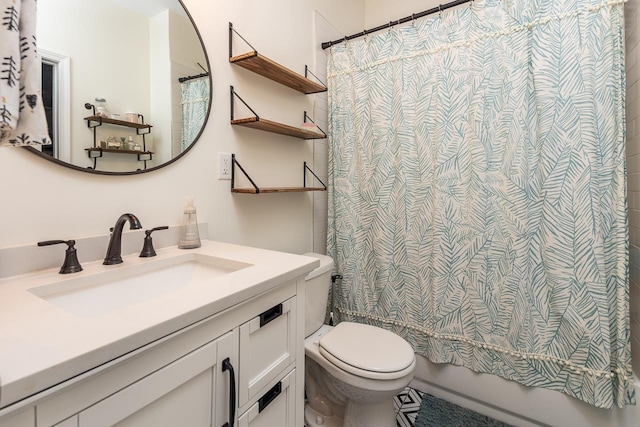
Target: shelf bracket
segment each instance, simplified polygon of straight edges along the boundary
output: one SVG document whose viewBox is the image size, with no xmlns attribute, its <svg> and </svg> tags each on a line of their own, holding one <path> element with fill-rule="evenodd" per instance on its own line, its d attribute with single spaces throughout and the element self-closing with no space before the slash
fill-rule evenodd
<svg viewBox="0 0 640 427">
<path fill-rule="evenodd" d="M 148 131 L 144 132 L 142 132 L 140 131 L 144 129 L 138 128 L 136 128 L 136 134 L 139 135 L 146 135 L 151 133 L 151 126 L 149 126 L 149 127 L 145 129 Z M 139 119 L 139 123 L 144 124 L 145 124 L 144 117 L 142 114 L 137 114 L 137 115 Z"/>
<path fill-rule="evenodd" d="M 308 112 L 304 111 L 303 122 L 306 123 L 308 119 L 310 122 L 315 124 L 315 123 L 307 113 Z M 320 127 L 316 125 L 317 129 L 323 134 L 326 139 L 327 135 Z"/>
<path fill-rule="evenodd" d="M 89 129 L 92 129 L 93 133 L 93 147 L 97 149 L 97 127 L 102 126 L 103 122 L 102 121 L 102 116 L 99 116 L 99 121 L 94 122 L 97 124 L 93 125 L 91 120 L 87 120 L 87 125 Z M 92 110 L 93 114 L 91 115 L 96 116 L 96 112 L 94 104 L 86 103 L 84 105 L 85 109 Z M 93 169 L 95 169 L 95 165 L 96 161 L 94 158 L 94 165 Z"/>
<path fill-rule="evenodd" d="M 151 127 L 149 127 L 146 132 L 139 132 L 142 130 L 138 128 L 136 128 L 136 134 L 142 136 L 143 144 L 142 149 L 143 151 L 147 151 L 146 144 L 146 135 L 151 133 Z M 143 124 L 145 124 L 144 117 L 142 114 L 138 114 L 139 122 Z M 144 162 L 144 168 L 146 171 L 146 162 L 147 160 L 143 160 Z M 151 154 L 148 160 L 152 159 L 152 155 Z M 140 155 L 138 155 L 138 160 L 140 160 Z"/>
<path fill-rule="evenodd" d="M 236 97 L 252 112 L 256 119 L 256 121 L 259 121 L 259 117 L 257 113 L 235 92 L 234 87 L 232 84 L 230 87 L 230 116 L 231 120 L 234 120 L 234 111 L 235 107 L 234 102 L 234 98 Z"/>
<path fill-rule="evenodd" d="M 88 154 L 89 159 L 93 160 L 93 167 L 89 166 L 88 169 L 91 169 L 96 170 L 97 166 L 97 159 L 103 157 L 103 153 L 102 148 L 98 148 L 98 150 L 87 151 L 87 156 Z M 97 153 L 97 155 L 92 155 L 92 153 Z"/>
<path fill-rule="evenodd" d="M 307 166 L 307 162 L 304 162 L 303 177 L 303 187 L 307 188 L 306 187 L 306 172 L 309 171 L 324 188 L 324 190 L 327 190 L 327 187 L 321 179 Z"/>
<path fill-rule="evenodd" d="M 241 35 L 233 28 L 233 24 L 229 21 L 229 58 L 233 58 L 233 46 L 232 39 L 233 33 L 236 33 L 253 51 L 255 57 L 257 54 L 257 50 Z"/>
<path fill-rule="evenodd" d="M 137 158 L 139 162 L 140 161 L 145 162 L 145 170 L 146 168 L 146 163 L 147 161 L 151 161 L 153 158 L 153 154 L 149 152 L 145 152 L 137 154 Z M 148 158 L 143 158 L 140 156 L 148 156 Z"/>
<path fill-rule="evenodd" d="M 306 77 L 307 79 L 309 74 L 313 76 L 316 80 L 326 88 L 327 88 L 327 85 L 322 80 L 309 70 L 308 66 L 305 63 L 305 79 Z"/>
<path fill-rule="evenodd" d="M 256 194 L 260 193 L 260 189 L 259 188 L 248 174 L 235 158 L 235 154 L 232 154 L 232 158 L 231 179 L 231 189 L 233 190 L 235 187 L 235 166 L 237 165 L 238 167 L 245 176 L 250 182 L 255 189 L 256 190 Z"/>
</svg>

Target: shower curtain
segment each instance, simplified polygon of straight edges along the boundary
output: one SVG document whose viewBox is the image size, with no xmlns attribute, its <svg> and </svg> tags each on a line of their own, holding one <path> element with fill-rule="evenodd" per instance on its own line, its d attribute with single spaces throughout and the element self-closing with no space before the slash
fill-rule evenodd
<svg viewBox="0 0 640 427">
<path fill-rule="evenodd" d="M 202 128 L 207 114 L 209 104 L 210 92 L 210 86 L 209 77 L 201 77 L 196 79 L 186 81 L 181 83 L 182 105 L 182 132 L 181 147 L 182 151 L 186 150 L 191 144 Z"/>
<path fill-rule="evenodd" d="M 417 351 L 434 362 L 461 365 L 478 372 L 491 373 L 526 385 L 551 388 L 602 408 L 635 403 L 630 356 L 625 158 L 623 1 L 599 2 L 591 0 L 486 0 L 411 25 L 333 47 L 329 56 L 329 217 L 328 250 L 344 279 L 335 286 L 335 313 L 339 321 L 349 320 L 385 327 L 405 337 Z"/>
<path fill-rule="evenodd" d="M 51 144 L 41 93 L 41 61 L 36 49 L 36 41 L 35 37 L 37 0 L 0 0 L 0 12 L 2 16 L 0 28 L 0 146 L 38 146 L 44 144 Z"/>
</svg>

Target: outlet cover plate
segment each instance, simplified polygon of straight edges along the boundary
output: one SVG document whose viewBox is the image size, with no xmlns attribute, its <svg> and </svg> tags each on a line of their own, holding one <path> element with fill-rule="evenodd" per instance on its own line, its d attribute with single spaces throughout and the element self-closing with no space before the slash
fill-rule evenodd
<svg viewBox="0 0 640 427">
<path fill-rule="evenodd" d="M 231 180 L 231 172 L 232 164 L 231 153 L 219 152 L 218 155 L 218 180 Z"/>
</svg>

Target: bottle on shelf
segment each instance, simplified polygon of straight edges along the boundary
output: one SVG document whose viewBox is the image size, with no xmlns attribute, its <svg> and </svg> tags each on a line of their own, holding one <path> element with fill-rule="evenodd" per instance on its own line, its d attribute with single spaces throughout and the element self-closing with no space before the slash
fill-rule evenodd
<svg viewBox="0 0 640 427">
<path fill-rule="evenodd" d="M 109 110 L 108 105 L 105 98 L 96 97 L 95 99 L 95 103 L 96 115 L 99 116 L 106 117 L 110 117 L 110 113 Z"/>
</svg>

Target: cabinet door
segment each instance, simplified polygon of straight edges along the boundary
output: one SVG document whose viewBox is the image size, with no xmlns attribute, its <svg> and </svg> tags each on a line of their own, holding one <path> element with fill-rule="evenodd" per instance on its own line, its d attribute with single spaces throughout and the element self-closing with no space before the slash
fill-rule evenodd
<svg viewBox="0 0 640 427">
<path fill-rule="evenodd" d="M 78 425 L 78 416 L 76 415 L 60 423 L 55 425 L 54 427 L 77 427 Z"/>
<path fill-rule="evenodd" d="M 240 363 L 241 369 L 239 375 L 239 406 L 241 407 L 254 399 L 259 391 L 282 375 L 295 359 L 296 297 L 277 305 L 257 316 L 240 327 Z"/>
<path fill-rule="evenodd" d="M 131 426 L 142 427 L 172 427 L 181 425 L 193 427 L 211 426 L 215 417 L 216 408 L 225 404 L 224 401 L 219 402 L 216 395 L 216 377 L 221 375 L 218 364 L 218 348 L 220 341 L 233 336 L 236 332 L 232 332 L 187 354 L 179 359 L 79 413 L 79 427 L 105 427 L 110 426 L 127 427 Z M 229 396 L 221 396 L 226 401 Z"/>
<path fill-rule="evenodd" d="M 238 420 L 238 427 L 294 427 L 295 411 L 295 368 L 287 376 L 267 390 L 258 401 L 247 410 Z"/>
<path fill-rule="evenodd" d="M 29 408 L 21 411 L 14 414 L 9 415 L 5 418 L 6 417 L 0 417 L 0 427 L 33 427 L 36 425 L 35 420 L 35 413 L 34 408 Z"/>
</svg>

